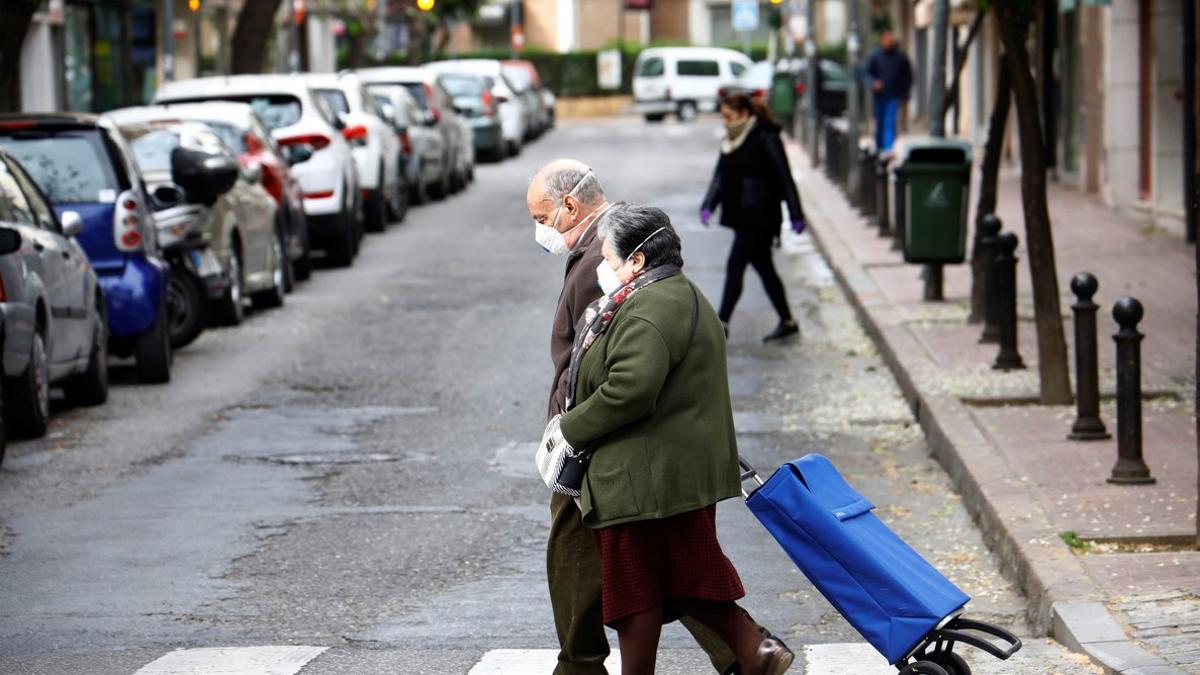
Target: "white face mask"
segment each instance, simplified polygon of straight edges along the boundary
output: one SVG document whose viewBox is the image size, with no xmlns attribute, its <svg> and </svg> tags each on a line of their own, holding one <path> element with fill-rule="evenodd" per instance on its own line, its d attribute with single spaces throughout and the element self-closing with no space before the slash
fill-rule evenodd
<svg viewBox="0 0 1200 675">
<path fill-rule="evenodd" d="M 617 271 L 608 265 L 607 261 L 602 261 L 597 267 L 597 277 L 599 285 L 602 291 L 606 296 L 610 295 L 624 285 L 620 280 Z M 657 230 L 647 237 L 627 256 L 619 267 L 623 267 L 625 263 L 629 262 L 632 258 L 649 239 L 666 229 L 665 227 Z"/>
<path fill-rule="evenodd" d="M 567 244 L 565 235 L 556 229 L 557 223 L 561 216 L 561 212 L 565 205 L 565 196 L 573 196 L 580 186 L 593 175 L 590 169 L 564 197 L 564 203 L 557 209 L 553 224 L 547 225 L 535 221 L 535 240 L 545 251 L 557 255 L 566 255 L 571 252 L 571 247 Z M 582 220 L 576 227 L 583 225 Z"/>
</svg>

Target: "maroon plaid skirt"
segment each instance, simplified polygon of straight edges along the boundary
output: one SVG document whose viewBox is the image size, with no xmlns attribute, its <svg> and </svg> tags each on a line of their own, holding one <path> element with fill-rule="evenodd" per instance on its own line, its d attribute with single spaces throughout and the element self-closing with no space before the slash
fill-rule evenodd
<svg viewBox="0 0 1200 675">
<path fill-rule="evenodd" d="M 699 599 L 719 602 L 739 600 L 745 593 L 737 571 L 722 551 L 717 538 L 715 523 L 716 507 L 715 505 L 664 519 L 641 521 L 594 530 L 602 567 L 603 622 L 610 625 L 621 619 L 663 605 L 665 622 L 679 617 L 670 607 L 671 598 Z"/>
</svg>

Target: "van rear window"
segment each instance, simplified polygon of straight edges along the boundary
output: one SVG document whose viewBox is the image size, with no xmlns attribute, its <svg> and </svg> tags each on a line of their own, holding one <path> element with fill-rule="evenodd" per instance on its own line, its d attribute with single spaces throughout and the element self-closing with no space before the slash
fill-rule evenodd
<svg viewBox="0 0 1200 675">
<path fill-rule="evenodd" d="M 642 61 L 638 71 L 637 76 L 642 77 L 658 77 L 663 75 L 664 71 L 664 66 L 662 58 L 656 57 L 651 57 Z"/>
<path fill-rule="evenodd" d="M 681 76 L 719 76 L 719 66 L 716 61 L 702 60 L 682 60 L 677 63 L 677 74 Z"/>
<path fill-rule="evenodd" d="M 0 136 L 0 144 L 7 148 L 54 204 L 91 203 L 102 201 L 100 194 L 114 194 L 120 186 L 98 131 L 70 131 L 57 133 L 23 132 L 9 136 Z"/>
</svg>

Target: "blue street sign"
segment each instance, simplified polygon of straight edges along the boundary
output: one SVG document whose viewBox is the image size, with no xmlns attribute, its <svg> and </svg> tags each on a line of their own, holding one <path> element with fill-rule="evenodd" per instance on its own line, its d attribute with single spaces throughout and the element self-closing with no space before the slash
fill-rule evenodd
<svg viewBox="0 0 1200 675">
<path fill-rule="evenodd" d="M 731 6 L 732 16 L 732 26 L 735 31 L 744 32 L 748 32 L 757 30 L 759 26 L 759 5 L 758 0 L 734 0 Z"/>
</svg>

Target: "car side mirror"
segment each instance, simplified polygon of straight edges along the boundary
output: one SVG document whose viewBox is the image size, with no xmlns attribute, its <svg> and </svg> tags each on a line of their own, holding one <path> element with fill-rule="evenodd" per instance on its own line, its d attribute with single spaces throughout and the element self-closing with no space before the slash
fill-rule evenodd
<svg viewBox="0 0 1200 675">
<path fill-rule="evenodd" d="M 211 206 L 220 195 L 230 190 L 236 183 L 240 174 L 240 168 L 236 160 L 224 153 L 215 153 L 178 147 L 172 150 L 170 162 L 173 182 L 183 188 L 187 202 Z"/>
<path fill-rule="evenodd" d="M 260 182 L 262 178 L 262 167 L 257 161 L 248 166 L 243 170 L 243 174 L 246 180 L 252 184 L 256 184 Z"/>
<path fill-rule="evenodd" d="M 347 125 L 345 119 L 339 114 L 334 116 L 332 123 L 332 125 L 336 130 L 341 131 L 345 129 Z"/>
<path fill-rule="evenodd" d="M 283 150 L 284 158 L 291 167 L 309 160 L 314 154 L 312 147 L 306 144 L 297 144 L 284 146 Z"/>
<path fill-rule="evenodd" d="M 185 200 L 185 196 L 183 192 L 179 187 L 172 185 L 160 185 L 153 190 L 152 195 L 153 202 L 160 208 L 170 208 L 182 204 Z"/>
<path fill-rule="evenodd" d="M 72 238 L 79 236 L 83 231 L 83 220 L 81 215 L 75 211 L 65 211 L 61 214 L 60 221 L 63 237 Z"/>
<path fill-rule="evenodd" d="M 22 245 L 21 235 L 17 230 L 8 228 L 0 228 L 0 256 L 18 251 Z"/>
<path fill-rule="evenodd" d="M 392 104 L 384 102 L 379 102 L 378 105 L 382 118 L 389 121 L 394 119 L 396 111 L 394 106 Z"/>
<path fill-rule="evenodd" d="M 438 119 L 435 113 L 431 110 L 424 112 L 424 122 L 425 126 L 436 126 Z"/>
</svg>

